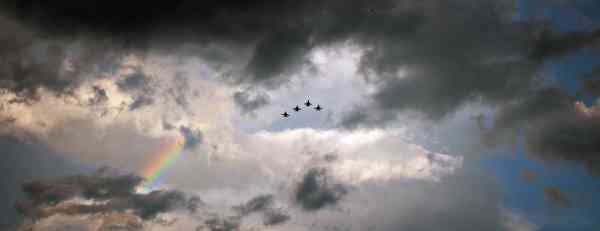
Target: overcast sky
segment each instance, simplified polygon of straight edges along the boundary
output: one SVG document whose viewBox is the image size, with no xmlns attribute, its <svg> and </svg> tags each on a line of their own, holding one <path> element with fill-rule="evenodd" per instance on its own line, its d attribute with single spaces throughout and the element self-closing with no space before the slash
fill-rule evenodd
<svg viewBox="0 0 600 231">
<path fill-rule="evenodd" d="M 0 102 L 0 147 L 4 159 L 0 164 L 4 176 L 0 182 L 0 230 L 228 230 L 510 230 L 597 230 L 600 226 L 600 184 L 600 100 L 600 4 L 592 0 L 571 1 L 561 0 L 439 0 L 189 1 L 185 0 L 151 3 L 143 1 L 8 1 L 0 3 Z M 183 137 L 182 149 L 150 190 L 138 190 L 145 180 L 144 169 L 177 137 Z M 309 107 L 302 104 L 308 99 L 314 104 Z"/>
</svg>

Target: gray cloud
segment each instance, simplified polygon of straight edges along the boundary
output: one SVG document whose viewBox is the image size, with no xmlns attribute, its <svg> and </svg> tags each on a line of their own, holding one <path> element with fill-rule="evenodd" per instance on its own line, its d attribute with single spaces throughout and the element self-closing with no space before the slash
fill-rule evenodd
<svg viewBox="0 0 600 231">
<path fill-rule="evenodd" d="M 191 129 L 187 127 L 183 126 L 181 126 L 179 130 L 181 134 L 185 137 L 185 143 L 184 147 L 190 149 L 192 149 L 203 142 L 203 136 L 201 131 L 199 130 Z"/>
<path fill-rule="evenodd" d="M 227 1 L 155 3 L 104 1 L 93 6 L 68 0 L 51 3 L 29 0 L 19 2 L 10 0 L 0 3 L 4 10 L 18 21 L 0 20 L 0 26 L 9 36 L 0 36 L 0 59 L 7 61 L 0 65 L 0 88 L 23 94 L 26 98 L 39 87 L 45 87 L 57 92 L 68 92 L 91 74 L 115 71 L 122 55 L 134 50 L 156 49 L 168 53 L 170 49 L 186 42 L 201 44 L 217 44 L 233 50 L 250 48 L 249 60 L 244 60 L 237 83 L 266 85 L 273 87 L 286 82 L 293 71 L 308 66 L 306 55 L 311 49 L 349 40 L 365 49 L 360 64 L 360 72 L 376 90 L 365 100 L 370 104 L 358 105 L 340 123 L 345 127 L 382 126 L 395 119 L 400 112 L 418 111 L 433 119 L 443 118 L 468 102 L 478 100 L 503 107 L 494 125 L 485 135 L 495 139 L 527 123 L 527 149 L 541 157 L 563 158 L 581 161 L 595 169 L 598 131 L 595 119 L 580 119 L 571 108 L 572 99 L 558 93 L 542 93 L 531 95 L 532 82 L 542 60 L 593 46 L 598 32 L 557 34 L 537 33 L 537 25 L 509 21 L 512 1 L 390 1 L 266 1 L 256 4 Z M 371 221 L 386 230 L 409 229 L 413 230 L 452 229 L 497 230 L 499 226 L 499 207 L 495 195 L 479 185 L 479 179 L 468 178 L 465 182 L 453 179 L 439 187 L 420 183 L 390 186 L 390 193 L 401 195 L 398 200 L 387 200 L 386 194 L 374 192 L 367 197 L 378 199 L 373 203 L 385 206 L 374 213 Z M 137 216 L 152 217 L 158 213 L 183 205 L 194 212 L 199 207 L 175 192 L 156 192 L 143 196 L 130 194 L 129 190 L 135 179 L 116 181 L 82 175 L 69 180 L 40 181 L 26 189 L 33 193 L 32 202 L 23 204 L 22 209 L 36 208 L 38 203 L 59 205 L 76 196 L 95 198 L 109 197 L 100 187 L 109 187 L 109 195 L 123 195 L 105 205 L 80 205 L 57 207 L 52 211 L 73 214 L 133 209 Z M 304 175 L 294 194 L 294 203 L 313 212 L 330 205 L 343 205 L 339 200 L 350 197 L 343 185 L 331 183 L 325 171 L 312 168 Z M 165 97 L 173 100 L 183 109 L 192 107 L 187 76 L 176 79 Z M 253 111 L 269 102 L 269 98 L 242 91 L 232 96 L 243 111 Z M 207 168 L 203 171 L 231 176 L 230 181 L 246 181 L 259 171 L 243 163 L 235 163 L 241 170 L 231 174 L 228 169 Z M 203 134 L 188 126 L 173 125 L 165 121 L 165 128 L 178 129 L 186 138 L 186 148 L 191 148 L 203 142 Z M 205 226 L 212 230 L 236 230 L 240 226 L 236 218 L 207 220 Z M 122 91 L 133 91 L 143 88 L 145 77 L 133 74 L 117 84 Z M 135 95 L 128 109 L 135 110 L 154 102 L 146 94 Z M 265 209 L 265 224 L 279 224 L 285 215 L 266 215 L 270 209 Z M 69 38 L 80 33 L 90 37 L 82 38 L 81 48 L 72 48 Z M 264 199 L 243 204 L 249 210 L 266 207 Z M 124 134 L 101 139 L 114 139 L 110 146 L 120 150 Z M 243 58 L 235 51 L 231 57 L 212 58 L 233 63 Z M 51 135 L 72 134 L 69 129 L 51 128 Z M 379 222 L 378 218 L 402 213 L 403 217 Z M 202 184 L 223 186 L 222 182 L 210 179 Z M 98 156 L 126 158 L 116 152 Z M 93 103 L 101 103 L 103 94 L 98 91 Z M 73 140 L 61 144 L 72 148 Z M 31 34 L 49 36 L 41 40 Z M 73 68 L 62 67 L 70 61 Z M 140 142 L 132 142 L 142 146 L 150 146 Z M 94 146 L 82 145 L 82 150 Z M 134 18 L 131 12 L 138 12 Z"/>
<path fill-rule="evenodd" d="M 273 195 L 262 195 L 254 198 L 242 205 L 235 207 L 236 210 L 239 210 L 242 215 L 246 215 L 255 212 L 264 210 L 270 207 L 273 203 L 273 199 L 274 199 Z"/>
<path fill-rule="evenodd" d="M 122 90 L 127 91 L 134 90 L 138 90 L 144 88 L 148 83 L 147 77 L 145 75 L 142 71 L 138 70 L 137 71 L 126 76 L 125 77 L 125 78 L 121 80 L 116 82 L 117 86 Z"/>
<path fill-rule="evenodd" d="M 518 98 L 527 92 L 542 59 L 593 45 L 598 32 L 552 33 L 533 22 L 521 23 L 511 21 L 510 16 L 515 13 L 514 1 L 439 1 L 400 2 L 384 0 L 375 3 L 364 1 L 314 1 L 310 3 L 285 1 L 265 2 L 261 4 L 250 4 L 231 1 L 200 4 L 192 1 L 181 1 L 174 3 L 131 5 L 108 1 L 90 8 L 84 4 L 65 2 L 49 5 L 41 1 L 32 1 L 25 4 L 3 4 L 4 8 L 21 22 L 48 34 L 63 37 L 86 31 L 91 38 L 115 40 L 124 53 L 136 50 L 175 48 L 186 42 L 198 44 L 219 44 L 236 49 L 250 46 L 253 51 L 242 70 L 239 83 L 263 83 L 269 86 L 277 86 L 287 80 L 290 72 L 307 65 L 306 54 L 314 48 L 348 40 L 367 48 L 361 59 L 361 72 L 379 88 L 370 96 L 372 104 L 360 106 L 342 119 L 341 125 L 347 127 L 383 124 L 394 119 L 399 111 L 419 111 L 432 118 L 441 118 L 467 102 L 481 97 L 492 103 Z M 244 111 L 251 111 L 269 102 L 262 95 L 254 98 L 240 92 L 233 96 Z M 171 94 L 179 105 L 187 108 L 189 101 L 184 93 L 186 85 L 184 80 Z M 81 58 L 85 63 L 103 63 L 110 52 L 101 53 L 96 50 L 89 60 Z M 119 83 L 121 87 L 139 85 L 143 77 L 133 75 Z M 147 16 L 145 20 L 129 19 L 129 7 L 134 11 L 142 11 Z M 219 58 L 230 61 L 239 57 Z M 56 20 L 40 20 L 47 16 Z M 210 12 L 202 12 L 210 6 Z M 121 10 L 115 11 L 114 4 Z M 105 18 L 122 19 L 114 21 Z M 147 101 L 137 101 L 137 105 Z"/>
<path fill-rule="evenodd" d="M 97 86 L 93 86 L 94 95 L 93 97 L 89 99 L 89 104 L 92 105 L 97 105 L 105 102 L 108 100 L 108 96 L 106 90 L 102 89 L 102 88 Z"/>
<path fill-rule="evenodd" d="M 600 149 L 598 137 L 600 133 L 600 121 L 595 111 L 597 106 L 586 107 L 581 104 L 576 104 L 574 98 L 558 89 L 547 89 L 507 105 L 498 112 L 494 119 L 492 127 L 483 132 L 489 144 L 504 144 L 508 142 L 514 142 L 516 138 L 515 133 L 522 129 L 525 141 L 524 146 L 527 153 L 534 157 L 549 161 L 567 160 L 583 163 L 592 173 L 598 173 L 600 168 L 598 160 L 600 156 L 596 155 Z"/>
<path fill-rule="evenodd" d="M 174 86 L 168 90 L 167 94 L 171 97 L 172 97 L 176 104 L 185 109 L 189 106 L 189 102 L 188 95 L 190 91 L 191 87 L 190 87 L 188 78 L 182 73 L 178 73 L 173 80 L 173 82 Z"/>
<path fill-rule="evenodd" d="M 385 0 L 375 2 L 363 1 L 325 1 L 321 0 L 308 2 L 280 1 L 269 1 L 253 4 L 234 1 L 199 3 L 185 0 L 171 3 L 141 4 L 108 1 L 90 6 L 68 1 L 53 4 L 32 0 L 25 3 L 3 4 L 5 10 L 27 25 L 38 28 L 43 33 L 58 37 L 66 37 L 84 33 L 93 37 L 114 39 L 124 50 L 131 49 L 144 50 L 150 48 L 167 51 L 187 42 L 199 44 L 220 43 L 235 49 L 251 47 L 253 52 L 244 68 L 244 76 L 239 82 L 262 83 L 269 85 L 278 85 L 287 79 L 286 74 L 308 64 L 305 55 L 313 48 L 342 41 L 353 40 L 367 47 L 374 47 L 363 58 L 364 69 L 371 69 L 381 73 L 394 73 L 398 67 L 415 66 L 420 69 L 436 66 L 435 74 L 449 71 L 454 74 L 484 71 L 492 65 L 478 64 L 482 55 L 496 63 L 507 64 L 506 60 L 497 61 L 528 49 L 528 33 L 524 33 L 520 26 L 508 21 L 506 16 L 514 12 L 513 1 L 457 1 L 440 3 L 436 1 L 400 2 Z M 131 11 L 144 12 L 144 20 L 137 20 L 129 17 Z M 464 71 L 445 69 L 455 64 L 463 64 Z M 218 58 L 218 60 L 231 60 L 237 57 Z M 430 55 L 438 58 L 427 60 Z M 47 17 L 54 20 L 42 20 Z M 470 20 L 475 16 L 479 20 Z"/>
<path fill-rule="evenodd" d="M 264 212 L 264 217 L 263 224 L 269 226 L 282 224 L 291 218 L 290 215 L 287 214 L 280 210 L 274 209 L 270 209 Z"/>
<path fill-rule="evenodd" d="M 270 101 L 270 97 L 266 93 L 262 92 L 258 92 L 249 90 L 245 90 L 243 91 L 238 91 L 234 93 L 233 97 L 234 101 L 242 110 L 242 114 L 252 113 L 256 110 L 262 107 L 267 105 Z"/>
<path fill-rule="evenodd" d="M 239 218 L 233 217 L 216 217 L 218 218 L 214 218 L 208 219 L 206 220 L 204 225 L 198 227 L 197 230 L 207 230 L 202 228 L 207 228 L 208 230 L 206 231 L 234 231 L 239 230 L 240 224 Z"/>
<path fill-rule="evenodd" d="M 274 208 L 274 195 L 267 194 L 255 197 L 250 200 L 242 205 L 236 206 L 233 209 L 239 212 L 240 216 L 242 218 L 256 212 L 261 212 L 263 217 L 263 224 L 267 226 L 278 225 L 284 223 L 292 217 L 286 213 L 282 208 Z"/>
<path fill-rule="evenodd" d="M 545 30 L 540 33 L 540 35 L 535 43 L 535 46 L 531 54 L 533 58 L 541 59 L 542 58 L 561 56 L 571 52 L 583 49 L 587 47 L 591 47 L 595 49 L 599 48 L 600 42 L 600 30 L 577 32 L 557 33 L 549 30 Z"/>
<path fill-rule="evenodd" d="M 132 111 L 133 111 L 145 106 L 152 105 L 154 102 L 154 98 L 148 96 L 142 95 L 135 98 L 135 99 L 129 106 L 129 110 Z"/>
<path fill-rule="evenodd" d="M 344 185 L 331 183 L 326 171 L 328 169 L 320 168 L 312 168 L 307 171 L 302 180 L 298 185 L 295 195 L 295 201 L 303 208 L 309 210 L 314 210 L 322 208 L 329 205 L 334 205 L 348 192 Z"/>
<path fill-rule="evenodd" d="M 86 73 L 100 73 L 107 70 L 103 66 L 114 66 L 118 63 L 120 55 L 115 52 L 116 46 L 108 46 L 104 43 L 92 40 L 81 42 L 79 47 L 73 45 L 76 41 L 68 41 L 47 39 L 40 36 L 34 31 L 11 18 L 0 14 L 0 28 L 5 32 L 0 38 L 0 58 L 4 60 L 0 66 L 0 88 L 18 93 L 30 100 L 35 99 L 37 88 L 44 87 L 57 93 L 68 93 L 70 87 L 75 86 L 87 78 Z"/>
</svg>

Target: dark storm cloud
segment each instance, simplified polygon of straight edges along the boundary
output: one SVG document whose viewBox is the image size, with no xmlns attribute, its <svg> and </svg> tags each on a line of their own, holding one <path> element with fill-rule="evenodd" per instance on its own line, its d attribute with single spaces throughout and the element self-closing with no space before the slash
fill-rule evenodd
<svg viewBox="0 0 600 231">
<path fill-rule="evenodd" d="M 361 69 L 372 83 L 379 86 L 371 96 L 368 104 L 358 106 L 342 119 L 341 125 L 352 128 L 362 124 L 369 126 L 380 126 L 394 119 L 399 111 L 418 111 L 433 119 L 439 119 L 456 110 L 466 102 L 483 98 L 486 102 L 496 103 L 521 96 L 526 93 L 539 63 L 528 58 L 531 43 L 534 39 L 533 26 L 511 22 L 501 15 L 506 14 L 505 1 L 446 1 L 437 3 L 425 1 L 424 5 L 428 5 L 425 18 L 416 31 L 405 36 L 397 37 L 384 35 L 393 33 L 389 32 L 379 37 L 366 37 L 367 41 L 375 39 L 382 45 L 376 46 L 362 57 Z"/>
<path fill-rule="evenodd" d="M 307 171 L 302 180 L 298 185 L 295 194 L 295 202 L 299 204 L 303 208 L 307 210 L 316 210 L 331 205 L 335 205 L 341 198 L 347 194 L 347 190 L 344 185 L 331 183 L 329 178 L 327 175 L 327 169 L 321 168 L 312 168 Z"/>
<path fill-rule="evenodd" d="M 556 33 L 545 30 L 539 33 L 536 24 L 521 24 L 509 21 L 502 17 L 504 1 L 481 1 L 477 3 L 469 1 L 446 1 L 438 4 L 428 2 L 432 6 L 426 14 L 435 12 L 435 16 L 425 16 L 427 20 L 418 26 L 419 30 L 404 37 L 382 36 L 378 42 L 383 45 L 375 46 L 362 57 L 362 72 L 366 74 L 369 80 L 378 86 L 367 104 L 359 105 L 342 118 L 340 122 L 342 126 L 352 128 L 363 125 L 368 126 L 381 126 L 395 119 L 399 112 L 418 112 L 431 119 L 438 120 L 455 111 L 468 102 L 478 100 L 495 105 L 502 106 L 505 102 L 526 97 L 529 91 L 535 83 L 536 75 L 545 58 L 556 57 L 597 44 L 599 35 L 598 31 L 570 33 Z M 365 37 L 368 41 L 377 37 Z"/>
<path fill-rule="evenodd" d="M 526 131 L 526 138 L 525 147 L 527 151 L 538 157 L 551 161 L 574 161 L 584 164 L 587 169 L 596 174 L 600 174 L 600 118 L 586 118 L 573 113 L 566 113 L 550 117 L 538 122 Z"/>
<path fill-rule="evenodd" d="M 364 58 L 363 67 L 382 73 L 394 72 L 398 67 L 408 65 L 434 63 L 423 68 L 445 64 L 463 64 L 467 70 L 447 75 L 467 72 L 471 69 L 486 66 L 475 62 L 485 55 L 485 59 L 504 58 L 510 54 L 499 52 L 524 48 L 523 37 L 529 36 L 521 31 L 519 27 L 505 21 L 501 16 L 512 9 L 508 1 L 462 1 L 446 2 L 426 1 L 400 2 L 388 0 L 374 1 L 276 1 L 268 0 L 255 2 L 239 1 L 178 1 L 154 3 L 107 1 L 89 4 L 66 0 L 51 2 L 31 0 L 27 1 L 8 1 L 3 4 L 5 11 L 31 26 L 38 28 L 44 33 L 61 37 L 70 36 L 83 32 L 99 38 L 106 37 L 123 42 L 125 48 L 146 49 L 151 42 L 153 48 L 176 47 L 185 42 L 204 44 L 211 42 L 235 44 L 253 48 L 254 52 L 245 68 L 247 76 L 240 81 L 278 83 L 277 77 L 306 64 L 305 54 L 315 47 L 349 39 L 373 48 Z M 442 66 L 439 72 L 447 71 Z"/>
<path fill-rule="evenodd" d="M 134 189 L 141 183 L 142 179 L 134 175 L 119 175 L 109 174 L 107 168 L 103 168 L 93 173 L 36 180 L 23 184 L 23 190 L 27 195 L 29 199 L 18 202 L 16 206 L 17 210 L 26 216 L 35 219 L 48 217 L 55 214 L 78 215 L 131 211 L 142 219 L 152 219 L 158 214 L 180 208 L 194 208 L 198 204 L 198 199 L 188 198 L 184 193 L 177 191 L 153 191 L 147 194 L 137 194 Z M 76 198 L 82 198 L 92 200 L 92 204 L 84 204 L 68 201 Z"/>
<path fill-rule="evenodd" d="M 188 149 L 192 149 L 196 147 L 197 145 L 202 143 L 203 139 L 202 131 L 193 129 L 183 126 L 181 126 L 179 130 L 182 135 L 183 135 L 185 139 L 185 143 L 184 147 Z"/>
<path fill-rule="evenodd" d="M 28 99 L 34 99 L 37 88 L 44 87 L 57 93 L 66 93 L 70 87 L 75 86 L 86 78 L 83 73 L 103 72 L 104 67 L 118 62 L 120 55 L 115 52 L 114 44 L 108 45 L 104 42 L 93 40 L 81 43 L 79 47 L 69 47 L 69 43 L 59 40 L 53 40 L 42 38 L 37 32 L 25 27 L 19 22 L 0 14 L 0 30 L 4 31 L 0 37 L 0 80 L 0 87 L 20 94 Z"/>
<path fill-rule="evenodd" d="M 589 47 L 596 49 L 600 48 L 600 29 L 590 31 L 577 32 L 559 33 L 555 33 L 549 30 L 543 30 L 537 41 L 535 41 L 535 47 L 531 54 L 533 58 L 543 58 L 561 56 L 574 51 Z"/>
<path fill-rule="evenodd" d="M 502 108 L 495 117 L 491 128 L 484 131 L 484 136 L 490 144 L 516 141 L 516 135 L 519 130 L 523 131 L 525 141 L 524 146 L 527 153 L 544 160 L 553 161 L 572 161 L 584 164 L 593 173 L 600 173 L 600 154 L 600 138 L 600 118 L 596 115 L 586 115 L 585 109 L 578 108 L 573 98 L 565 93 L 558 89 L 545 89 L 528 97 L 511 103 Z"/>
<path fill-rule="evenodd" d="M 379 84 L 379 88 L 372 96 L 372 104 L 354 111 L 341 121 L 343 126 L 354 127 L 359 124 L 376 125 L 394 119 L 398 111 L 409 110 L 420 111 L 433 118 L 440 118 L 468 101 L 478 97 L 494 102 L 518 97 L 527 91 L 541 58 L 557 55 L 592 45 L 598 35 L 598 31 L 562 34 L 545 32 L 539 33 L 535 23 L 518 23 L 510 20 L 510 15 L 516 12 L 512 1 L 473 0 L 463 1 L 408 1 L 400 2 L 388 0 L 372 1 L 326 1 L 322 0 L 308 1 L 189 1 L 185 0 L 155 3 L 108 1 L 89 4 L 66 0 L 52 2 L 30 0 L 26 1 L 8 1 L 2 4 L 5 12 L 32 27 L 38 28 L 43 33 L 60 37 L 67 37 L 83 32 L 94 38 L 106 38 L 117 41 L 122 49 L 173 48 L 187 42 L 199 44 L 222 43 L 229 47 L 250 47 L 254 51 L 239 82 L 264 83 L 270 86 L 276 86 L 286 80 L 288 73 L 307 64 L 306 55 L 313 48 L 338 42 L 350 40 L 368 49 L 362 58 L 360 70 L 369 80 Z M 247 100 L 241 92 L 236 98 L 243 109 L 252 109 L 264 104 L 265 100 Z M 174 95 L 178 105 L 188 106 L 184 94 Z M 399 69 L 405 71 L 402 78 L 396 76 Z M 361 110 L 370 110 L 374 113 L 363 114 Z M 138 78 L 132 78 L 131 83 L 135 85 Z"/>
<path fill-rule="evenodd" d="M 497 113 L 494 119 L 494 130 L 499 131 L 505 129 L 510 129 L 519 127 L 525 123 L 529 122 L 536 119 L 544 119 L 546 116 L 559 114 L 565 111 L 569 111 L 574 112 L 573 102 L 573 98 L 568 95 L 559 89 L 555 88 L 550 88 L 537 92 L 518 100 L 508 103 Z"/>
<path fill-rule="evenodd" d="M 15 89 L 15 91 L 32 90 L 41 85 L 46 85 L 52 88 L 60 88 L 66 86 L 68 81 L 61 79 L 59 74 L 59 70 L 65 57 L 62 47 L 55 45 L 40 47 L 43 49 L 36 54 L 31 51 L 34 45 L 34 40 L 32 32 L 28 31 L 16 22 L 5 17 L 0 17 L 0 29 L 5 32 L 0 35 L 0 57 L 3 61 L 0 65 L 0 72 L 2 77 L 0 83 L 1 88 Z M 33 62 L 36 56 L 40 56 L 41 59 L 37 62 Z"/>
<path fill-rule="evenodd" d="M 249 90 L 245 90 L 243 91 L 238 91 L 234 93 L 233 98 L 237 106 L 241 108 L 243 114 L 253 113 L 256 110 L 262 107 L 267 105 L 270 101 L 270 97 L 266 93 L 262 92 L 257 92 Z"/>
</svg>

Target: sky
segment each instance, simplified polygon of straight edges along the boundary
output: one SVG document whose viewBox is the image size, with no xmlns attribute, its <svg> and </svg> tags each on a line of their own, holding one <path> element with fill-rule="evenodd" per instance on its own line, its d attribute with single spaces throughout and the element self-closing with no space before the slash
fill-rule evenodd
<svg viewBox="0 0 600 231">
<path fill-rule="evenodd" d="M 499 230 L 508 231 L 599 230 L 600 226 L 600 61 L 600 5 L 596 0 L 434 0 L 186 1 L 70 1 L 7 0 L 0 3 L 0 102 L 0 173 L 0 230 L 135 231 L 195 230 L 199 231 L 302 230 L 384 231 L 403 230 Z"/>
</svg>

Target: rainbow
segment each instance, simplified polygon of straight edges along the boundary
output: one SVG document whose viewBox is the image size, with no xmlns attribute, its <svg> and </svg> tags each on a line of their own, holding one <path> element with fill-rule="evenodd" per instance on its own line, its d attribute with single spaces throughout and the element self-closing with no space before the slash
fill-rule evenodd
<svg viewBox="0 0 600 231">
<path fill-rule="evenodd" d="M 161 145 L 159 150 L 153 155 L 153 159 L 146 165 L 140 173 L 144 180 L 140 187 L 138 187 L 138 191 L 145 193 L 152 191 L 158 184 L 164 174 L 166 169 L 176 161 L 180 155 L 185 144 L 185 138 L 181 134 L 177 134 L 177 136 L 173 139 L 166 139 Z"/>
</svg>

